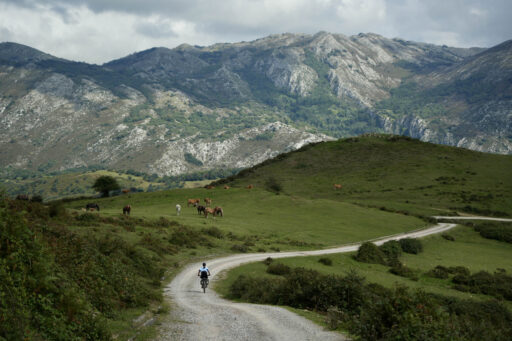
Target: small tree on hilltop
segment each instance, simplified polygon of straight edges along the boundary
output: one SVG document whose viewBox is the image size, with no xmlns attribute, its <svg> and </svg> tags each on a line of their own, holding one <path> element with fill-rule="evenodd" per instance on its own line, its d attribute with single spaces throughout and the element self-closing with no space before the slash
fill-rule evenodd
<svg viewBox="0 0 512 341">
<path fill-rule="evenodd" d="M 109 196 L 109 192 L 115 190 L 119 190 L 120 188 L 119 184 L 117 182 L 113 177 L 109 176 L 100 176 L 99 179 L 98 177 L 92 187 L 95 191 L 101 192 L 103 197 L 107 197 Z"/>
</svg>

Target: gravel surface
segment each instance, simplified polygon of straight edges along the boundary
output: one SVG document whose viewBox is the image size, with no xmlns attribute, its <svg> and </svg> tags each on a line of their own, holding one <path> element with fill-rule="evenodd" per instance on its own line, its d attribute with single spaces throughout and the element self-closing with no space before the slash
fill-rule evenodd
<svg viewBox="0 0 512 341">
<path fill-rule="evenodd" d="M 188 266 L 176 276 L 173 280 L 165 289 L 165 297 L 173 307 L 168 320 L 162 326 L 157 340 L 314 340 L 344 340 L 348 339 L 339 333 L 328 331 L 306 319 L 280 307 L 242 303 L 237 303 L 222 299 L 214 291 L 207 289 L 205 295 L 199 285 L 197 273 L 201 263 Z M 329 249 L 309 251 L 301 251 L 273 253 L 241 254 L 210 260 L 206 263 L 211 270 L 210 285 L 219 278 L 218 273 L 246 263 L 264 260 L 268 257 L 277 258 L 318 255 L 349 252 L 356 251 L 361 244 L 357 243 Z M 418 238 L 448 230 L 457 225 L 450 223 L 441 223 L 429 228 L 381 238 L 373 241 L 376 245 L 380 245 L 389 240 L 396 240 L 404 238 Z M 439 219 L 467 219 L 467 217 L 435 217 Z M 471 219 L 487 218 L 479 217 Z M 512 221 L 505 219 L 501 221 Z"/>
</svg>

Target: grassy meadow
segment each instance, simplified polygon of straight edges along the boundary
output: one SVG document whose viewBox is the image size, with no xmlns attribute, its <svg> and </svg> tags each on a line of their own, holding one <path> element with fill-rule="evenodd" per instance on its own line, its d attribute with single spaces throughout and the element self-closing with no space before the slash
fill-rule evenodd
<svg viewBox="0 0 512 341">
<path fill-rule="evenodd" d="M 392 213 L 376 209 L 362 207 L 348 203 L 324 199 L 313 199 L 280 195 L 261 189 L 232 188 L 228 190 L 217 188 L 209 190 L 199 188 L 197 189 L 181 189 L 148 193 L 137 193 L 93 200 L 100 205 L 102 216 L 120 216 L 123 206 L 130 204 L 132 208 L 131 214 L 133 218 L 156 219 L 160 217 L 174 220 L 182 224 L 200 229 L 214 226 L 223 232 L 252 239 L 253 252 L 260 248 L 300 249 L 324 247 L 371 239 L 426 227 L 427 223 L 415 217 Z M 224 211 L 224 217 L 209 218 L 199 215 L 193 206 L 187 207 L 188 198 L 198 198 L 203 202 L 204 198 L 212 198 L 212 206 L 221 206 Z M 66 204 L 67 208 L 78 211 L 92 200 L 77 200 Z M 180 216 L 176 215 L 175 205 L 179 203 L 182 207 Z"/>
</svg>

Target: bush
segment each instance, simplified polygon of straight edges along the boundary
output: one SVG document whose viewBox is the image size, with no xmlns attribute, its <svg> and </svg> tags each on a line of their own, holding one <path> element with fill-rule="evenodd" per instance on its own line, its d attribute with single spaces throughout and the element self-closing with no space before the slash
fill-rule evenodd
<svg viewBox="0 0 512 341">
<path fill-rule="evenodd" d="M 277 275 L 285 275 L 290 273 L 291 269 L 290 267 L 281 263 L 271 263 L 267 268 L 266 272 L 270 274 Z"/>
<path fill-rule="evenodd" d="M 247 245 L 241 244 L 236 244 L 231 247 L 232 252 L 233 251 L 236 252 L 245 253 L 249 251 L 249 247 Z"/>
<path fill-rule="evenodd" d="M 503 223 L 487 222 L 485 223 L 479 223 L 475 225 L 474 229 L 484 238 L 497 240 L 509 243 L 512 243 L 512 223 Z"/>
<path fill-rule="evenodd" d="M 456 266 L 454 267 L 448 267 L 448 269 L 447 269 L 450 274 L 461 275 L 469 276 L 470 275 L 470 271 L 467 267 L 461 266 Z"/>
<path fill-rule="evenodd" d="M 396 275 L 403 277 L 409 278 L 409 279 L 417 281 L 418 277 L 416 273 L 411 269 L 406 266 L 402 263 L 398 261 L 390 268 L 389 272 Z"/>
<path fill-rule="evenodd" d="M 318 262 L 319 262 L 325 265 L 330 266 L 332 265 L 332 260 L 329 258 L 323 257 L 318 260 Z"/>
<path fill-rule="evenodd" d="M 364 242 L 359 248 L 356 255 L 354 257 L 357 261 L 362 262 L 368 263 L 383 264 L 383 265 L 387 264 L 385 255 L 375 244 L 368 242 Z"/>
<path fill-rule="evenodd" d="M 416 254 L 420 253 L 423 249 L 423 247 L 420 240 L 412 238 L 404 238 L 406 239 L 402 239 L 399 241 L 403 252 L 409 253 L 412 254 Z"/>
<path fill-rule="evenodd" d="M 214 226 L 211 226 L 213 227 L 203 229 L 202 232 L 207 234 L 215 238 L 219 239 L 223 239 L 224 237 L 224 233 L 218 228 Z"/>
<path fill-rule="evenodd" d="M 269 257 L 267 257 L 264 261 L 263 259 L 263 263 L 268 266 L 269 265 L 273 262 L 273 258 Z"/>
<path fill-rule="evenodd" d="M 265 183 L 265 187 L 270 191 L 275 193 L 278 194 L 282 191 L 282 187 L 280 183 L 273 177 L 271 177 L 267 179 Z"/>
<path fill-rule="evenodd" d="M 395 240 L 391 240 L 386 242 L 378 248 L 385 254 L 387 258 L 389 264 L 391 259 L 397 259 L 401 256 L 402 252 L 402 250 L 401 246 L 399 242 Z"/>
<path fill-rule="evenodd" d="M 456 275 L 452 281 L 455 285 L 457 290 L 467 291 L 489 295 L 501 299 L 512 301 L 512 277 L 501 271 L 491 274 L 485 271 L 481 271 L 471 275 Z"/>
<path fill-rule="evenodd" d="M 433 269 L 427 272 L 426 274 L 431 277 L 443 279 L 449 278 L 449 276 L 450 272 L 449 272 L 448 268 L 444 267 L 445 266 L 438 265 Z"/>
<path fill-rule="evenodd" d="M 455 241 L 455 239 L 452 235 L 445 233 L 444 233 L 440 236 L 446 240 L 451 241 Z"/>
</svg>

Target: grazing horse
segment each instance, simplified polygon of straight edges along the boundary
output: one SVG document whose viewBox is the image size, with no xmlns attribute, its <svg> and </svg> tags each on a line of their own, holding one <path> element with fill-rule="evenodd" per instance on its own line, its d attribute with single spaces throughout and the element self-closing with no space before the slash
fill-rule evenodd
<svg viewBox="0 0 512 341">
<path fill-rule="evenodd" d="M 122 192 L 124 194 L 126 194 L 130 192 L 130 189 L 123 189 Z"/>
<path fill-rule="evenodd" d="M 205 198 L 204 201 L 206 206 L 211 206 L 211 202 L 212 202 L 211 198 Z"/>
<path fill-rule="evenodd" d="M 255 187 L 251 184 L 245 187 L 248 189 L 252 189 Z"/>
<path fill-rule="evenodd" d="M 176 207 L 176 213 L 178 217 L 180 214 L 181 209 L 181 205 L 177 204 Z"/>
<path fill-rule="evenodd" d="M 340 184 L 334 184 L 333 186 L 334 190 L 342 189 L 342 185 Z"/>
<path fill-rule="evenodd" d="M 230 186 L 226 185 L 225 184 L 224 189 L 230 189 Z"/>
<path fill-rule="evenodd" d="M 16 200 L 20 200 L 27 201 L 29 200 L 29 196 L 26 194 L 18 194 L 16 198 Z"/>
<path fill-rule="evenodd" d="M 127 205 L 123 207 L 123 215 L 130 215 L 131 210 L 131 206 L 129 205 Z"/>
<path fill-rule="evenodd" d="M 205 218 L 208 218 L 208 214 L 214 215 L 212 216 L 215 217 L 215 210 L 213 208 L 207 207 L 204 212 Z"/>
<path fill-rule="evenodd" d="M 85 209 L 86 207 L 86 210 L 94 211 L 95 210 L 100 211 L 100 208 L 98 204 L 96 203 L 87 203 Z"/>
<path fill-rule="evenodd" d="M 221 215 L 219 216 L 223 217 L 223 209 L 221 207 L 217 206 L 214 209 L 214 215 Z"/>
<path fill-rule="evenodd" d="M 194 207 L 195 206 L 199 205 L 200 201 L 200 199 L 188 199 L 187 206 L 188 208 L 190 205 L 191 203 Z"/>
<path fill-rule="evenodd" d="M 213 189 L 216 187 L 212 185 L 207 185 L 206 188 L 206 189 L 210 190 L 208 189 Z"/>
<path fill-rule="evenodd" d="M 204 214 L 205 212 L 205 208 L 206 210 L 205 206 L 198 205 L 197 208 L 197 209 L 199 216 L 202 212 Z"/>
</svg>

